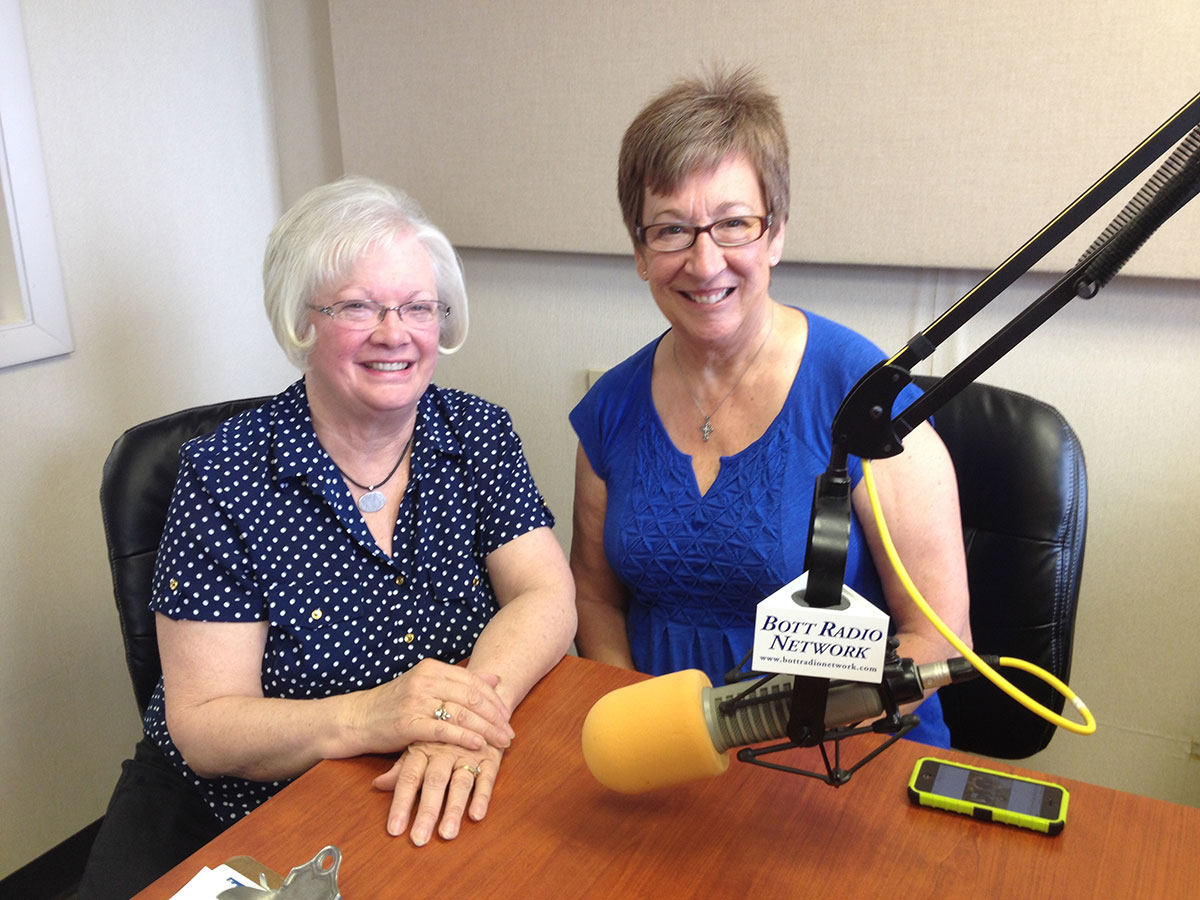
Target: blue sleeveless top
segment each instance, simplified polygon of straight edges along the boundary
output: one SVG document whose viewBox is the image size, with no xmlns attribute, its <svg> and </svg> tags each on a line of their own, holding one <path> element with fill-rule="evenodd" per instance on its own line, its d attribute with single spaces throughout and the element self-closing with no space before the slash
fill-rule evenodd
<svg viewBox="0 0 1200 900">
<path fill-rule="evenodd" d="M 751 648 L 757 603 L 802 573 L 815 479 L 829 465 L 832 420 L 844 396 L 866 371 L 886 357 L 876 346 L 851 330 L 812 313 L 805 313 L 810 326 L 805 353 L 782 410 L 758 440 L 736 455 L 722 458 L 718 476 L 705 495 L 700 495 L 689 456 L 676 449 L 654 407 L 651 392 L 652 361 L 661 336 L 606 373 L 571 412 L 570 419 L 595 473 L 607 483 L 607 506 L 603 540 L 607 560 L 628 591 L 627 629 L 636 668 L 655 675 L 687 668 L 700 668 L 717 685 Z M 886 612 L 882 588 L 857 518 L 852 519 L 845 583 Z M 909 737 L 937 746 L 949 746 L 949 736 L 935 695 L 918 709 L 922 724 Z M 901 393 L 896 409 L 902 409 L 920 395 L 911 385 Z M 861 460 L 851 457 L 849 469 L 854 486 L 862 479 Z"/>
</svg>

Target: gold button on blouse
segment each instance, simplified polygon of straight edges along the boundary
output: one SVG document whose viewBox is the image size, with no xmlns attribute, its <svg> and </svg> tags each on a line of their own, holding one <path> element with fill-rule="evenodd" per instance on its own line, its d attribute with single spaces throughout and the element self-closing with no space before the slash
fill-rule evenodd
<svg viewBox="0 0 1200 900">
<path fill-rule="evenodd" d="M 179 583 L 177 579 L 171 578 L 169 582 L 169 586 L 170 590 L 174 591 L 178 589 Z"/>
<path fill-rule="evenodd" d="M 323 616 L 323 610 L 317 609 L 312 611 L 311 615 L 311 619 L 315 621 L 320 620 Z"/>
<path fill-rule="evenodd" d="M 402 575 L 398 575 L 395 580 L 396 585 L 401 586 L 405 585 L 405 577 Z"/>
<path fill-rule="evenodd" d="M 415 634 L 410 631 L 403 637 L 404 642 L 410 644 L 415 641 Z"/>
</svg>

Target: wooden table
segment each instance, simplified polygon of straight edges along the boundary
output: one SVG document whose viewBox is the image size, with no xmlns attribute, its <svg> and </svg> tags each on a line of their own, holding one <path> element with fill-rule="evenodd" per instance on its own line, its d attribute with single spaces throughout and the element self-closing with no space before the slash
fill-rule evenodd
<svg viewBox="0 0 1200 900">
<path fill-rule="evenodd" d="M 285 874 L 331 843 L 343 852 L 338 884 L 346 900 L 390 898 L 756 898 L 795 897 L 900 898 L 1200 898 L 1200 810 L 1056 777 L 1071 793 L 1068 822 L 1058 838 L 909 805 L 905 789 L 914 761 L 931 748 L 903 740 L 866 766 L 841 788 L 735 761 L 724 776 L 646 795 L 628 796 L 610 792 L 593 779 L 581 758 L 580 733 L 584 716 L 600 695 L 643 676 L 569 656 L 542 680 L 513 717 L 517 738 L 506 755 L 490 811 L 483 823 L 465 823 L 458 838 L 414 848 L 406 838 L 390 838 L 383 827 L 390 796 L 372 791 L 371 779 L 389 767 L 389 760 L 373 757 L 323 762 L 137 896 L 137 900 L 167 899 L 200 869 L 244 853 Z M 870 736 L 846 742 L 845 761 L 854 761 L 876 738 Z M 806 768 L 821 768 L 815 750 L 792 757 Z M 986 762 L 990 768 L 1037 775 L 1002 763 Z M 963 753 L 936 751 L 947 758 L 979 762 Z"/>
</svg>

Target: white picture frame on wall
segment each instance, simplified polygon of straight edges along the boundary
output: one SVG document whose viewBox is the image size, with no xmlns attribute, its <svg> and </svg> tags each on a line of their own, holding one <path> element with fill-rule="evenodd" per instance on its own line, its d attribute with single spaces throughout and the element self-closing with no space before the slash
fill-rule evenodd
<svg viewBox="0 0 1200 900">
<path fill-rule="evenodd" d="M 13 271 L 20 294 L 19 303 L 6 304 L 0 323 L 0 368 L 68 354 L 73 348 L 65 294 L 50 208 L 48 189 L 38 130 L 19 0 L 0 0 L 0 183 L 11 241 L 0 247 L 0 268 Z"/>
</svg>

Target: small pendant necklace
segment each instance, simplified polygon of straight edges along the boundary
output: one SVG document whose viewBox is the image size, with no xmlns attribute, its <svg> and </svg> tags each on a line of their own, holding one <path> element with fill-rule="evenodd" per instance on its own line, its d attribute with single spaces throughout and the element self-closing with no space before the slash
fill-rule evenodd
<svg viewBox="0 0 1200 900">
<path fill-rule="evenodd" d="M 682 383 L 686 391 L 700 413 L 704 418 L 704 422 L 699 428 L 704 442 L 708 442 L 714 430 L 710 420 L 716 413 L 737 387 L 750 369 L 760 354 L 773 331 L 774 317 L 773 309 L 771 320 L 767 333 L 747 364 L 739 375 L 730 389 L 713 408 L 711 412 L 707 414 L 689 387 L 677 354 L 677 343 L 672 342 L 672 355 Z"/>
<path fill-rule="evenodd" d="M 352 478 L 334 462 L 335 466 L 342 475 L 355 486 L 366 491 L 358 500 L 357 504 L 361 511 L 368 513 L 376 512 L 383 508 L 386 502 L 385 495 L 378 489 L 387 483 L 396 473 L 411 447 L 415 433 L 415 423 L 414 428 L 401 454 L 394 467 L 384 479 L 376 484 L 370 486 L 361 484 Z"/>
</svg>

